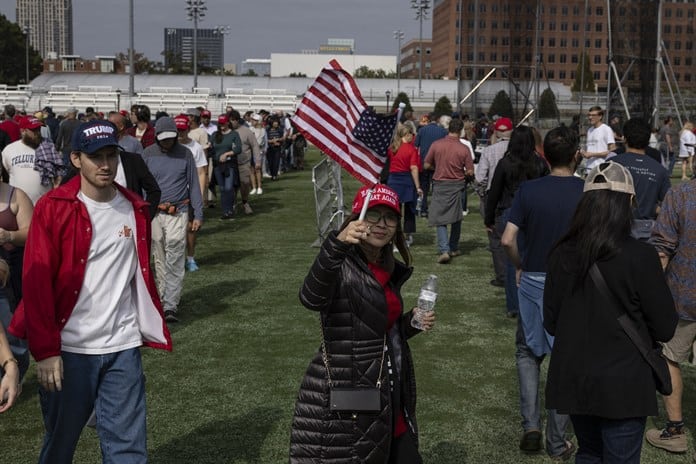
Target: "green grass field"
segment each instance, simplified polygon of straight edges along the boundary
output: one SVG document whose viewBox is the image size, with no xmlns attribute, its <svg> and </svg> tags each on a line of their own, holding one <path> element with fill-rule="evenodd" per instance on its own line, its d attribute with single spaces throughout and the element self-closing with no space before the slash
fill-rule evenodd
<svg viewBox="0 0 696 464">
<path fill-rule="evenodd" d="M 255 215 L 228 222 L 218 221 L 219 209 L 206 210 L 207 219 L 200 234 L 197 255 L 200 271 L 186 275 L 180 310 L 181 322 L 173 325 L 174 353 L 143 349 L 148 393 L 148 442 L 152 464 L 287 463 L 289 432 L 296 394 L 305 369 L 319 342 L 318 317 L 298 304 L 297 292 L 318 250 L 310 246 L 317 237 L 311 170 L 285 174 L 276 182 L 266 181 L 262 197 L 251 197 Z M 427 464 L 530 463 L 551 462 L 544 454 L 529 456 L 519 453 L 518 442 L 521 431 L 514 352 L 515 321 L 505 317 L 503 290 L 488 285 L 493 273 L 476 195 L 470 194 L 469 214 L 463 221 L 461 247 L 463 254 L 447 265 L 436 265 L 435 233 L 420 218 L 414 247 L 415 273 L 402 292 L 407 305 L 415 304 L 418 289 L 428 274 L 439 275 L 438 324 L 434 331 L 411 339 L 418 385 L 418 411 L 422 453 Z M 38 401 L 36 376 L 31 368 L 18 405 L 0 417 L 0 462 L 15 464 L 36 462 L 42 441 L 43 430 Z M 100 463 L 100 453 L 94 429 L 85 429 L 74 462 L 79 463 Z M 686 389 L 684 407 L 688 427 L 695 428 L 696 378 L 694 367 L 684 367 Z M 691 455 L 671 455 L 645 445 L 642 463 L 663 464 L 691 462 Z M 348 207 L 359 184 L 344 174 L 345 199 Z M 317 151 L 308 152 L 308 167 L 320 160 Z"/>
</svg>

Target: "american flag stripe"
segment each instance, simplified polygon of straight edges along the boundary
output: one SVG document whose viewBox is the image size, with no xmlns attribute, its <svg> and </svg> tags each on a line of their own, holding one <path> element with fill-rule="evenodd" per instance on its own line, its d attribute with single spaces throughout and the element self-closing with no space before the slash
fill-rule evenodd
<svg viewBox="0 0 696 464">
<path fill-rule="evenodd" d="M 305 137 L 322 151 L 335 160 L 352 175 L 366 185 L 373 185 L 379 181 L 379 175 L 385 161 L 354 136 L 352 131 L 367 107 L 352 77 L 342 69 L 336 60 L 332 60 L 322 71 L 305 95 L 298 107 L 293 120 Z"/>
</svg>

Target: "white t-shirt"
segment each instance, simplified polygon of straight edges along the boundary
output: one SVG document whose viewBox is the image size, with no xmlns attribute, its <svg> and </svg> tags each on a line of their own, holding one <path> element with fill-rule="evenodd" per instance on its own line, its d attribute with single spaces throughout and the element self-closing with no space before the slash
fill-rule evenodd
<svg viewBox="0 0 696 464">
<path fill-rule="evenodd" d="M 607 124 L 602 124 L 598 127 L 590 127 L 587 132 L 587 138 L 586 142 L 587 146 L 586 151 L 592 153 L 608 151 L 610 144 L 615 144 L 614 134 L 612 129 Z M 588 159 L 586 166 L 588 170 L 605 161 L 605 157 L 595 157 Z"/>
<path fill-rule="evenodd" d="M 121 351 L 142 345 L 142 337 L 139 329 L 134 298 L 136 289 L 135 272 L 139 272 L 136 245 L 136 224 L 132 205 L 119 191 L 110 202 L 97 202 L 87 197 L 80 192 L 77 197 L 85 204 L 92 226 L 92 237 L 82 287 L 73 311 L 61 333 L 62 349 L 67 352 L 83 354 L 103 354 Z"/>
<path fill-rule="evenodd" d="M 692 131 L 688 130 L 683 130 L 680 135 L 680 147 L 679 158 L 687 158 L 694 155 L 694 145 L 696 145 L 696 136 Z M 692 146 L 687 146 L 687 144 L 690 145 Z"/>
<path fill-rule="evenodd" d="M 34 205 L 42 195 L 51 189 L 51 185 L 45 186 L 41 184 L 41 177 L 39 172 L 34 169 L 35 151 L 36 150 L 24 144 L 22 140 L 18 140 L 6 146 L 2 153 L 2 164 L 4 168 L 9 174 L 9 184 L 22 190 L 28 195 Z"/>
<path fill-rule="evenodd" d="M 196 168 L 207 166 L 208 162 L 203 149 L 199 143 L 192 139 L 190 139 L 189 143 L 183 145 L 190 149 L 193 155 L 194 161 Z"/>
</svg>

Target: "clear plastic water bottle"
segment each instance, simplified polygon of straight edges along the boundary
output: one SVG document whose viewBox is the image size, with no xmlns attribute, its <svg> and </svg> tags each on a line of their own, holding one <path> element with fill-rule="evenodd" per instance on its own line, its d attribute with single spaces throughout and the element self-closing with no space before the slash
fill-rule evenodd
<svg viewBox="0 0 696 464">
<path fill-rule="evenodd" d="M 422 201 L 423 197 L 419 195 L 417 199 L 416 208 L 416 214 L 419 215 L 420 215 L 422 208 Z"/>
<path fill-rule="evenodd" d="M 414 313 L 412 320 L 412 326 L 420 330 L 424 330 L 422 323 L 422 317 L 433 312 L 437 298 L 437 275 L 430 275 L 422 287 L 419 294 L 417 308 Z"/>
</svg>

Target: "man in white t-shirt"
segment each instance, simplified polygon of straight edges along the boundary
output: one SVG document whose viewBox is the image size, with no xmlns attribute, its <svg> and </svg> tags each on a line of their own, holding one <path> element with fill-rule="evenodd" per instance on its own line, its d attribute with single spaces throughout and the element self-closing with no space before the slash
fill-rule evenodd
<svg viewBox="0 0 696 464">
<path fill-rule="evenodd" d="M 150 265 L 150 220 L 147 203 L 135 194 L 114 183 L 119 154 L 115 127 L 103 121 L 94 120 L 77 127 L 70 160 L 80 173 L 65 184 L 46 194 L 37 202 L 27 240 L 24 268 L 31 279 L 24 279 L 24 295 L 10 326 L 10 333 L 28 339 L 29 348 L 37 362 L 37 376 L 40 386 L 42 412 L 46 431 L 39 459 L 40 464 L 71 463 L 81 432 L 94 409 L 104 462 L 123 462 L 143 464 L 147 462 L 145 389 L 140 347 L 144 345 L 171 351 L 171 343 Z"/>
<path fill-rule="evenodd" d="M 40 131 L 43 124 L 37 119 L 33 117 L 21 118 L 19 123 L 21 135 L 20 139 L 6 146 L 2 153 L 2 166 L 9 174 L 9 184 L 22 190 L 28 195 L 34 205 L 43 194 L 52 189 L 54 185 L 42 185 L 40 172 L 34 169 L 35 165 L 35 156 L 36 150 L 43 141 Z"/>
<path fill-rule="evenodd" d="M 586 147 L 582 154 L 586 161 L 586 170 L 588 171 L 605 160 L 608 154 L 614 151 L 616 147 L 613 130 L 607 125 L 602 122 L 604 111 L 598 106 L 592 106 L 588 112 L 588 118 L 590 126 L 587 132 L 586 143 Z"/>
<path fill-rule="evenodd" d="M 192 152 L 201 190 L 202 197 L 205 198 L 205 194 L 207 189 L 207 181 L 208 161 L 202 146 L 190 137 L 190 120 L 188 116 L 184 114 L 180 114 L 174 118 L 177 130 L 179 143 L 185 146 Z M 186 269 L 191 272 L 197 271 L 199 268 L 195 260 L 196 231 L 192 230 L 193 220 L 193 210 L 189 208 L 189 221 L 187 231 L 187 243 L 186 250 L 187 254 L 186 261 Z"/>
</svg>

